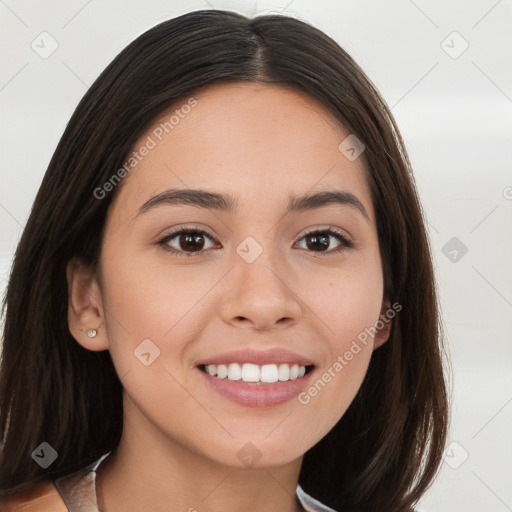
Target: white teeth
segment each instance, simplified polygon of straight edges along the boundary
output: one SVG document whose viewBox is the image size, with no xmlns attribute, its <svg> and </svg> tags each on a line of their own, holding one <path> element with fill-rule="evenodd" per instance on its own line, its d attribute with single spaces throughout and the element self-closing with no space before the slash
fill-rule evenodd
<svg viewBox="0 0 512 512">
<path fill-rule="evenodd" d="M 242 371 L 240 365 L 237 363 L 230 363 L 228 369 L 228 375 L 227 375 L 229 380 L 240 380 L 242 377 Z"/>
<path fill-rule="evenodd" d="M 224 364 L 214 365 L 205 365 L 205 372 L 220 379 L 228 378 L 230 380 L 257 383 L 257 382 L 270 383 L 274 383 L 280 381 L 296 380 L 296 379 L 304 376 L 306 372 L 306 367 L 295 364 L 291 365 L 283 363 L 278 365 L 274 364 L 267 364 L 260 366 L 249 363 L 245 363 L 241 365 L 238 363 L 231 363 L 228 365 Z"/>
<path fill-rule="evenodd" d="M 278 381 L 278 370 L 277 365 L 273 364 L 262 365 L 260 375 L 260 381 L 268 383 L 273 383 Z"/>
<path fill-rule="evenodd" d="M 225 379 L 228 374 L 228 369 L 226 365 L 220 364 L 217 367 L 217 374 L 218 378 Z"/>
<path fill-rule="evenodd" d="M 246 363 L 242 367 L 242 373 L 241 377 L 244 382 L 258 382 L 260 379 L 260 370 L 258 365 Z"/>
<path fill-rule="evenodd" d="M 285 381 L 289 380 L 290 376 L 290 368 L 288 364 L 282 364 L 279 366 L 278 375 L 279 381 Z"/>
</svg>

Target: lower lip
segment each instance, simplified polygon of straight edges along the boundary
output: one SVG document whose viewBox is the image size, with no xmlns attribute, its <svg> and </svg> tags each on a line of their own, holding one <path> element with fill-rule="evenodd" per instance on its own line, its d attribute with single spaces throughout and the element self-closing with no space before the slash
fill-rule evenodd
<svg viewBox="0 0 512 512">
<path fill-rule="evenodd" d="M 292 399 L 298 395 L 307 387 L 314 369 L 298 379 L 268 384 L 255 384 L 245 383 L 240 380 L 236 381 L 229 380 L 228 378 L 222 379 L 209 375 L 198 368 L 196 369 L 213 389 L 232 401 L 247 407 L 259 407 L 261 408 L 275 406 L 286 402 Z"/>
</svg>

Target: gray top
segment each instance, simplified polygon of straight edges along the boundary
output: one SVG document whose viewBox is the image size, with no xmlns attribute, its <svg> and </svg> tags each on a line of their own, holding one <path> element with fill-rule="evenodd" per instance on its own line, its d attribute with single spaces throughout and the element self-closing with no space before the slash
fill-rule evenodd
<svg viewBox="0 0 512 512">
<path fill-rule="evenodd" d="M 96 472 L 103 461 L 112 452 L 108 452 L 89 465 L 71 474 L 57 479 L 54 483 L 65 504 L 70 512 L 100 512 L 98 508 L 96 496 Z M 305 512 L 336 512 L 335 510 L 326 506 L 306 493 L 298 483 L 296 493 L 299 502 Z"/>
</svg>

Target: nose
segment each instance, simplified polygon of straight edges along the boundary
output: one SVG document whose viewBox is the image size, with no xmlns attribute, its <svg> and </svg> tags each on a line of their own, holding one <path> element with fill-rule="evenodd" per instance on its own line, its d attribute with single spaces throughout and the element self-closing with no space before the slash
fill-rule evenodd
<svg viewBox="0 0 512 512">
<path fill-rule="evenodd" d="M 250 264 L 237 255 L 234 259 L 234 268 L 230 273 L 221 304 L 221 314 L 223 321 L 232 325 L 245 326 L 256 331 L 270 330 L 278 325 L 287 326 L 295 325 L 301 317 L 302 309 L 300 298 L 295 291 L 297 287 L 292 272 L 286 270 L 284 265 L 275 265 L 275 254 L 268 250 L 264 250 L 258 258 Z"/>
</svg>

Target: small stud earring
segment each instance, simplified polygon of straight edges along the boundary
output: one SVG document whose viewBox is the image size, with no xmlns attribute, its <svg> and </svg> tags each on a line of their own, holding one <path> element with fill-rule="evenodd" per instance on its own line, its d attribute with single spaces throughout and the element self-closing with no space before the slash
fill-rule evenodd
<svg viewBox="0 0 512 512">
<path fill-rule="evenodd" d="M 92 338 L 96 336 L 97 332 L 95 329 L 90 329 L 86 331 L 87 336 L 90 338 Z"/>
</svg>

